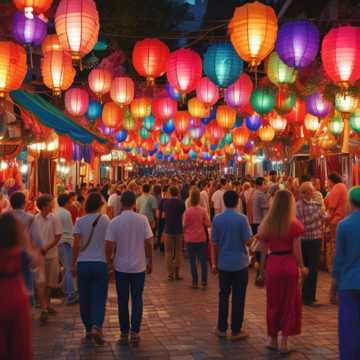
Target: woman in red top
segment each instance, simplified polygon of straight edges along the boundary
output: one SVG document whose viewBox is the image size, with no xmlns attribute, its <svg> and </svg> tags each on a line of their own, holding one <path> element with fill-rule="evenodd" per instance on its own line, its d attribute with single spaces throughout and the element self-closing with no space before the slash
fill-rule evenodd
<svg viewBox="0 0 360 360">
<path fill-rule="evenodd" d="M 259 237 L 261 242 L 264 247 L 264 251 L 268 256 L 266 264 L 265 276 L 267 296 L 267 321 L 268 335 L 272 338 L 268 347 L 271 350 L 280 351 L 281 355 L 289 352 L 287 343 L 288 337 L 300 334 L 301 330 L 302 305 L 300 288 L 299 283 L 299 267 L 303 273 L 307 273 L 303 265 L 300 236 L 303 232 L 303 225 L 296 219 L 295 204 L 295 199 L 291 192 L 286 190 L 281 190 L 276 193 L 271 208 L 261 224 L 259 230 Z M 278 344 L 278 336 L 281 331 L 282 337 L 280 347 Z"/>
<path fill-rule="evenodd" d="M 21 225 L 20 226 L 12 213 L 5 213 L 0 216 L 0 295 L 0 358 L 5 359 L 28 360 L 32 359 L 31 332 L 31 322 L 29 300 L 22 276 L 22 253 L 25 240 Z"/>
</svg>

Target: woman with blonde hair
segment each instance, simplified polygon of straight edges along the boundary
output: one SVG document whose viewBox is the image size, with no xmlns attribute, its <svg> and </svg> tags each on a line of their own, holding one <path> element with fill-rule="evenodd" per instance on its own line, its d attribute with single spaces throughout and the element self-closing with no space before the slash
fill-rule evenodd
<svg viewBox="0 0 360 360">
<path fill-rule="evenodd" d="M 300 334 L 301 330 L 301 309 L 302 305 L 301 298 L 301 292 L 299 284 L 299 275 L 301 271 L 305 275 L 307 268 L 304 268 L 301 247 L 301 242 L 300 237 L 304 230 L 303 226 L 296 218 L 296 210 L 294 197 L 290 191 L 284 190 L 280 190 L 275 194 L 271 208 L 260 225 L 258 235 L 262 245 L 264 253 L 268 255 L 266 263 L 265 276 L 267 299 L 267 322 L 268 334 L 271 340 L 267 348 L 285 354 L 289 352 L 287 343 L 288 337 Z M 281 331 L 282 337 L 281 342 L 279 347 L 278 340 L 278 336 Z"/>
</svg>

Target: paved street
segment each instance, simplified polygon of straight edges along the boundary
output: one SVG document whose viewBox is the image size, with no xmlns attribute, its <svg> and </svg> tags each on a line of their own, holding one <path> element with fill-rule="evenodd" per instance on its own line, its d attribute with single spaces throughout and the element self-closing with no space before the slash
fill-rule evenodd
<svg viewBox="0 0 360 360">
<path fill-rule="evenodd" d="M 59 312 L 56 318 L 51 318 L 48 326 L 40 328 L 38 322 L 38 315 L 34 310 L 34 337 L 35 359 L 49 359 L 53 360 L 64 359 L 147 359 L 195 360 L 216 359 L 276 359 L 280 357 L 265 349 L 266 338 L 265 297 L 265 290 L 254 288 L 252 275 L 248 290 L 246 309 L 246 329 L 251 335 L 245 342 L 232 343 L 228 340 L 219 340 L 213 334 L 217 313 L 217 277 L 211 274 L 208 290 L 194 290 L 189 287 L 190 281 L 188 263 L 184 264 L 184 281 L 169 283 L 166 278 L 163 257 L 156 254 L 153 274 L 147 278 L 145 293 L 145 301 L 144 318 L 140 344 L 137 348 L 121 347 L 116 344 L 119 334 L 116 297 L 113 282 L 110 287 L 104 330 L 107 342 L 104 347 L 96 348 L 82 342 L 83 328 L 78 312 L 78 306 L 57 305 Z M 337 344 L 337 307 L 328 304 L 327 297 L 330 279 L 328 274 L 320 274 L 318 299 L 321 306 L 304 309 L 302 334 L 291 341 L 291 345 L 294 350 L 287 358 L 291 359 L 309 359 L 313 360 L 328 359 L 338 359 Z"/>
</svg>

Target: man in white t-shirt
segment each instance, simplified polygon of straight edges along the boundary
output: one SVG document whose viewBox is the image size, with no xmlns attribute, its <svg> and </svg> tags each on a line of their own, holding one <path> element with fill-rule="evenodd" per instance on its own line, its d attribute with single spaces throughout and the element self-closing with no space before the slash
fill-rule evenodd
<svg viewBox="0 0 360 360">
<path fill-rule="evenodd" d="M 219 189 L 213 193 L 211 200 L 212 201 L 215 214 L 216 215 L 222 213 L 225 209 L 224 201 L 223 198 L 225 191 L 226 183 L 226 179 L 221 179 L 220 184 L 221 185 Z"/>
<path fill-rule="evenodd" d="M 133 210 L 136 200 L 135 193 L 127 191 L 122 194 L 121 200 L 122 208 L 121 215 L 112 220 L 108 228 L 106 238 L 106 252 L 108 263 L 110 262 L 114 254 L 114 249 L 116 248 L 113 262 L 115 271 L 116 285 L 118 300 L 118 308 L 121 334 L 120 343 L 127 343 L 130 329 L 131 329 L 131 335 L 130 340 L 133 344 L 138 342 L 143 310 L 143 292 L 145 280 L 145 272 L 151 273 L 152 269 L 152 242 L 153 234 L 148 220 L 146 216 L 136 213 Z M 129 309 L 128 305 L 130 292 L 132 305 L 131 326 L 129 319 Z"/>
<path fill-rule="evenodd" d="M 113 218 L 119 215 L 121 208 L 120 202 L 120 198 L 117 185 L 112 185 L 112 187 L 110 189 L 110 195 L 108 199 L 108 204 L 107 202 L 108 209 L 107 213 L 110 218 Z"/>
</svg>

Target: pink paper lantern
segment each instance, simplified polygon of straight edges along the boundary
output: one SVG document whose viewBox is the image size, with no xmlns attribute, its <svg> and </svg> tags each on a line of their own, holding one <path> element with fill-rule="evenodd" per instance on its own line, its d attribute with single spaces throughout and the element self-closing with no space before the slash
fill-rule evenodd
<svg viewBox="0 0 360 360">
<path fill-rule="evenodd" d="M 163 98 L 158 98 L 153 101 L 152 108 L 153 115 L 157 118 L 166 121 L 170 119 L 174 116 L 177 111 L 177 102 L 169 97 L 161 97 Z"/>
<path fill-rule="evenodd" d="M 111 88 L 112 78 L 112 77 L 109 71 L 105 69 L 99 68 L 97 69 L 93 69 L 89 74 L 88 79 L 88 83 L 91 90 L 96 95 L 101 98 L 104 95 L 109 92 Z"/>
<path fill-rule="evenodd" d="M 112 100 L 117 104 L 121 106 L 129 105 L 132 101 L 134 97 L 135 90 L 135 86 L 133 81 L 131 78 L 127 77 L 117 77 L 113 79 L 111 86 L 110 95 Z"/>
<path fill-rule="evenodd" d="M 218 101 L 219 97 L 219 90 L 215 84 L 210 80 L 206 77 L 203 77 L 199 82 L 196 89 L 196 94 L 197 98 L 203 102 L 204 104 L 212 106 Z"/>
<path fill-rule="evenodd" d="M 72 88 L 65 92 L 65 108 L 67 112 L 73 116 L 83 116 L 86 112 L 88 108 L 89 102 L 89 96 L 86 90 L 79 88 Z"/>
<path fill-rule="evenodd" d="M 252 93 L 253 89 L 253 83 L 250 77 L 246 73 L 242 73 L 237 81 L 228 87 L 225 91 L 224 95 L 225 101 L 229 106 L 236 107 L 244 106 L 250 102 L 250 97 Z"/>
</svg>

